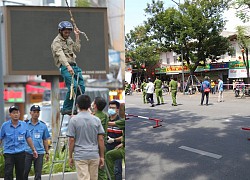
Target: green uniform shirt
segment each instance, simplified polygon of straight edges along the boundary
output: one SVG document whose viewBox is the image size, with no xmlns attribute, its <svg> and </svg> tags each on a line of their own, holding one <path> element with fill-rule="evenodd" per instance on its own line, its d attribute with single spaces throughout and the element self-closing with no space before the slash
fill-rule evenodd
<svg viewBox="0 0 250 180">
<path fill-rule="evenodd" d="M 123 147 L 125 147 L 125 119 L 121 119 L 116 121 L 115 120 L 115 124 L 119 127 L 119 129 L 123 130 L 123 135 L 122 139 Z"/>
<path fill-rule="evenodd" d="M 76 63 L 75 59 L 76 57 L 74 51 L 76 52 L 80 52 L 81 44 L 80 45 L 80 40 L 78 40 L 75 42 L 69 37 L 68 39 L 64 39 L 61 35 L 60 32 L 53 41 L 51 45 L 51 48 L 55 64 L 58 68 L 62 65 L 65 66 L 69 65 L 69 63 Z"/>
<path fill-rule="evenodd" d="M 157 79 L 154 81 L 155 89 L 160 89 L 162 86 L 162 81 L 159 79 Z"/>
<path fill-rule="evenodd" d="M 101 111 L 97 110 L 94 115 L 98 117 L 101 121 L 101 123 L 105 132 L 105 137 L 104 138 L 106 144 L 107 136 L 107 131 L 109 118 L 107 114 Z"/>
<path fill-rule="evenodd" d="M 171 80 L 169 85 L 171 90 L 177 90 L 178 85 L 177 81 L 173 80 Z"/>
<path fill-rule="evenodd" d="M 142 91 L 146 91 L 145 88 L 147 85 L 146 81 L 145 83 L 144 81 L 141 85 L 141 87 Z"/>
</svg>

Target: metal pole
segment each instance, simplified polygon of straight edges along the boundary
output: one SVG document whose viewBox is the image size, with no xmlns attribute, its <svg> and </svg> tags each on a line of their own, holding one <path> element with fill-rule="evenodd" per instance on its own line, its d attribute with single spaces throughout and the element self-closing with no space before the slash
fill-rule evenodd
<svg viewBox="0 0 250 180">
<path fill-rule="evenodd" d="M 55 145 L 58 137 L 57 137 L 59 133 L 60 121 L 60 97 L 59 80 L 59 76 L 52 76 L 51 83 L 51 114 L 52 120 L 51 118 L 52 124 L 52 138 L 53 146 L 55 149 Z"/>
<path fill-rule="evenodd" d="M 4 37 L 2 34 L 2 26 L 3 28 L 2 15 L 3 17 L 1 10 L 0 13 L 0 35 L 1 39 L 0 44 L 0 113 L 4 118 L 0 118 L 0 126 L 5 120 L 4 105 L 4 94 L 3 96 L 4 89 L 3 72 L 3 58 L 2 45 Z"/>
<path fill-rule="evenodd" d="M 181 48 L 181 55 L 182 69 L 182 85 L 183 95 L 185 95 L 184 84 L 184 68 L 183 55 L 183 48 Z"/>
</svg>

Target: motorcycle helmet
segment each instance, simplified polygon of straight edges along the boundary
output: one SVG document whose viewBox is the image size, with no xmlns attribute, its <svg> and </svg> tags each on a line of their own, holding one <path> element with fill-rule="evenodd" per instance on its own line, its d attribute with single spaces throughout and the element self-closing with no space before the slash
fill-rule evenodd
<svg viewBox="0 0 250 180">
<path fill-rule="evenodd" d="M 61 31 L 65 29 L 68 29 L 73 30 L 73 26 L 70 22 L 66 21 L 61 21 L 58 25 L 58 30 Z"/>
</svg>

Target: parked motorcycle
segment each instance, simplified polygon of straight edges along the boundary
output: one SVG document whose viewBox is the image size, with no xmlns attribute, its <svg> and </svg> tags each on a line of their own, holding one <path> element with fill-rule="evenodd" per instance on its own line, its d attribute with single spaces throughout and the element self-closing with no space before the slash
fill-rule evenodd
<svg viewBox="0 0 250 180">
<path fill-rule="evenodd" d="M 236 88 L 235 91 L 235 97 L 239 97 L 240 93 L 240 89 L 238 88 Z"/>
</svg>

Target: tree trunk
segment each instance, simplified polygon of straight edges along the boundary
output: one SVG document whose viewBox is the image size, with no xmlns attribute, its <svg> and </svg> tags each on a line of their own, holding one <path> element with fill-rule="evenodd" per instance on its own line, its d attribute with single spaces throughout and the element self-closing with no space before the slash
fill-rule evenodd
<svg viewBox="0 0 250 180">
<path fill-rule="evenodd" d="M 248 59 L 249 61 L 248 56 L 248 48 L 246 48 L 246 63 L 247 77 L 247 84 L 249 84 L 250 83 L 249 70 L 249 63 Z"/>
</svg>

